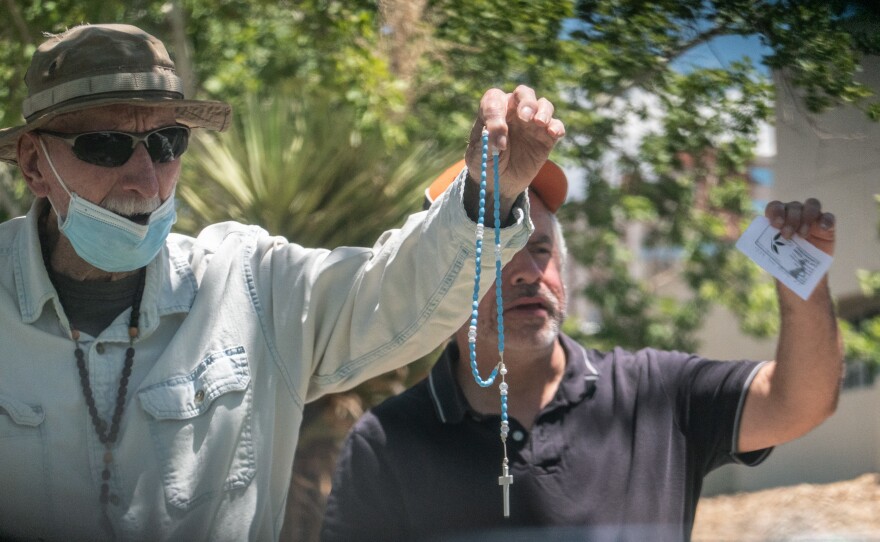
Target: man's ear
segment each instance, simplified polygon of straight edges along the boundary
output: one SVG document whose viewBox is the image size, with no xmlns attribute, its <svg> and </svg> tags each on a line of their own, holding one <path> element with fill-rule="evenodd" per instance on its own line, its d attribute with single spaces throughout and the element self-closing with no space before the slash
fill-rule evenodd
<svg viewBox="0 0 880 542">
<path fill-rule="evenodd" d="M 40 158 L 38 150 L 39 144 L 38 135 L 32 132 L 26 132 L 18 139 L 17 152 L 17 158 L 19 167 L 31 192 L 38 197 L 46 197 L 49 192 L 49 185 L 40 167 Z"/>
</svg>

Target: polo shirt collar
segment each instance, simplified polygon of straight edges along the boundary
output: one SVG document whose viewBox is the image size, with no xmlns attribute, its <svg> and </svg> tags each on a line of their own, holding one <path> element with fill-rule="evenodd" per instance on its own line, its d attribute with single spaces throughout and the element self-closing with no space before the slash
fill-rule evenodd
<svg viewBox="0 0 880 542">
<path fill-rule="evenodd" d="M 564 334 L 560 334 L 560 341 L 566 354 L 567 359 L 565 372 L 556 396 L 551 403 L 559 399 L 568 404 L 574 404 L 578 403 L 591 394 L 594 390 L 599 377 L 599 372 L 591 362 L 585 348 Z"/>
<path fill-rule="evenodd" d="M 429 391 L 438 419 L 445 424 L 455 424 L 461 422 L 467 412 L 470 408 L 464 395 L 454 376 L 454 364 L 458 363 L 459 357 L 459 349 L 456 342 L 451 340 L 428 375 L 428 383 Z"/>
<path fill-rule="evenodd" d="M 428 388 L 437 417 L 443 424 L 455 424 L 461 422 L 467 412 L 471 409 L 455 377 L 454 365 L 461 361 L 459 349 L 455 341 L 450 341 L 428 376 Z M 556 396 L 547 407 L 575 404 L 591 396 L 599 377 L 599 372 L 590 361 L 587 352 L 582 346 L 560 332 L 559 339 L 566 354 L 566 368 Z"/>
</svg>

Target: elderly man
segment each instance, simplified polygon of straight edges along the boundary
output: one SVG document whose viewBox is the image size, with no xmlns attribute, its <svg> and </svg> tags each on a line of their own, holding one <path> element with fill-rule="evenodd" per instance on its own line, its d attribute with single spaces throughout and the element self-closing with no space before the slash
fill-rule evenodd
<svg viewBox="0 0 880 542">
<path fill-rule="evenodd" d="M 470 311 L 472 274 L 458 272 L 474 249 L 472 220 L 478 189 L 463 169 L 452 189 L 427 213 L 415 214 L 400 230 L 388 231 L 374 248 L 306 249 L 255 227 L 229 223 L 208 227 L 196 239 L 168 233 L 175 219 L 174 192 L 191 128 L 226 129 L 231 112 L 225 103 L 185 100 L 172 62 L 159 39 L 128 25 L 85 25 L 50 38 L 35 51 L 25 79 L 30 93 L 23 106 L 26 124 L 0 131 L 0 159 L 17 164 L 36 199 L 28 215 L 0 225 L 0 482 L 0 538 L 96 540 L 272 540 L 278 537 L 304 403 L 394 368 L 428 352 L 460 325 Z M 550 103 L 525 86 L 509 94 L 493 88 L 483 96 L 467 153 L 468 166 L 480 168 L 480 129 L 487 126 L 493 144 L 501 150 L 505 262 L 525 243 L 530 231 L 528 197 L 520 197 L 564 130 Z"/>
<path fill-rule="evenodd" d="M 324 518 L 322 540 L 688 540 L 704 475 L 726 462 L 758 465 L 773 447 L 807 433 L 835 410 L 843 358 L 826 278 L 806 302 L 780 284 L 778 291 L 782 322 L 776 362 L 713 362 L 690 354 L 646 349 L 633 353 L 618 349 L 602 353 L 583 346 L 560 332 L 566 308 L 565 286 L 562 274 L 565 246 L 554 214 L 566 195 L 566 177 L 547 161 L 529 189 L 538 197 L 532 199 L 531 217 L 536 226 L 527 246 L 502 271 L 505 376 L 508 396 L 509 433 L 506 444 L 513 484 L 509 487 L 509 518 L 503 518 L 502 494 L 511 477 L 501 476 L 499 421 L 504 419 L 497 393 L 490 393 L 476 384 L 468 362 L 468 324 L 459 329 L 427 379 L 361 417 L 344 443 Z M 764 214 L 789 237 L 796 231 L 830 254 L 834 243 L 834 216 L 822 212 L 816 199 L 804 204 L 771 202 Z M 476 357 L 483 378 L 497 361 L 496 299 L 493 287 L 478 305 Z M 431 198 L 455 176 L 447 171 L 427 191 Z"/>
</svg>

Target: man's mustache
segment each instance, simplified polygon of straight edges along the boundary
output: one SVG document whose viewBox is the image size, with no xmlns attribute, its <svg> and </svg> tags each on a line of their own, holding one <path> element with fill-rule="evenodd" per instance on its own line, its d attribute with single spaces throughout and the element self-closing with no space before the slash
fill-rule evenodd
<svg viewBox="0 0 880 542">
<path fill-rule="evenodd" d="M 161 205 L 162 201 L 158 196 L 146 199 L 135 197 L 109 197 L 104 199 L 101 203 L 102 207 L 119 215 L 127 217 L 142 215 L 148 215 L 154 211 Z"/>
<path fill-rule="evenodd" d="M 526 285 L 522 286 L 516 286 L 512 292 L 506 294 L 507 298 L 504 300 L 505 310 L 524 304 L 533 304 L 537 303 L 547 310 L 550 315 L 554 317 L 561 315 L 561 303 L 557 296 L 548 288 L 542 285 Z"/>
</svg>

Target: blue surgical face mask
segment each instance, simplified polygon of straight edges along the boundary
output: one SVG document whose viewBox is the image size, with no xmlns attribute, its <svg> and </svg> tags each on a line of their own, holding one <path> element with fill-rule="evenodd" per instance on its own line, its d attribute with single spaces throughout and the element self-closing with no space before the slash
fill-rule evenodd
<svg viewBox="0 0 880 542">
<path fill-rule="evenodd" d="M 128 272 L 144 267 L 159 253 L 176 219 L 174 193 L 150 214 L 147 224 L 141 225 L 90 202 L 69 191 L 59 175 L 43 142 L 38 139 L 50 166 L 60 185 L 70 197 L 66 218 L 57 213 L 59 229 L 67 237 L 78 256 L 96 268 L 109 272 Z"/>
</svg>

